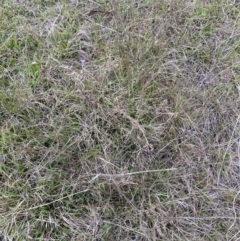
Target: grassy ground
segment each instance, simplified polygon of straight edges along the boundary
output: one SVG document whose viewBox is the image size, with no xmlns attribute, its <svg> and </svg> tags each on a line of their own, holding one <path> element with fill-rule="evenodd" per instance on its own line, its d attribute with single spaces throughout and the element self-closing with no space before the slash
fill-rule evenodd
<svg viewBox="0 0 240 241">
<path fill-rule="evenodd" d="M 156 240 L 235 241 L 240 240 L 240 143 L 240 57 L 240 5 L 235 1 L 202 1 L 178 0 L 164 1 L 116 0 L 112 1 L 70 0 L 2 0 L 0 6 L 0 207 L 0 240 L 41 240 L 152 241 Z"/>
</svg>

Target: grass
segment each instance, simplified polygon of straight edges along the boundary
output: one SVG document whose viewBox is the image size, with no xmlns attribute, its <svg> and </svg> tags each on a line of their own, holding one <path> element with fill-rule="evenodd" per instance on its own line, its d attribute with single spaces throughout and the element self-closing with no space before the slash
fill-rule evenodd
<svg viewBox="0 0 240 241">
<path fill-rule="evenodd" d="M 0 5 L 0 186 L 0 240 L 63 240 L 129 241 L 176 240 L 187 240 L 208 241 L 220 240 L 235 241 L 240 240 L 239 223 L 240 151 L 239 142 L 240 124 L 239 109 L 240 103 L 239 26 L 239 4 L 234 1 L 183 1 L 179 0 L 165 1 L 122 1 L 75 1 L 50 1 L 43 0 L 25 1 L 7 0 Z"/>
</svg>

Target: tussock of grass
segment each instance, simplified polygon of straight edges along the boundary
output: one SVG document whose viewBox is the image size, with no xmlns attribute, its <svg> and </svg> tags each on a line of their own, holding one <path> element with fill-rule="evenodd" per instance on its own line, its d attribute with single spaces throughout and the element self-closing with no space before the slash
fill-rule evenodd
<svg viewBox="0 0 240 241">
<path fill-rule="evenodd" d="M 0 140 L 0 230 L 1 240 L 159 240 L 239 240 L 239 185 L 240 181 L 239 146 L 239 108 L 240 104 L 239 83 L 239 5 L 230 1 L 212 1 L 208 3 L 175 0 L 171 1 L 88 1 L 12 1 L 4 1 L 0 7 L 0 121 L 1 125 Z"/>
</svg>

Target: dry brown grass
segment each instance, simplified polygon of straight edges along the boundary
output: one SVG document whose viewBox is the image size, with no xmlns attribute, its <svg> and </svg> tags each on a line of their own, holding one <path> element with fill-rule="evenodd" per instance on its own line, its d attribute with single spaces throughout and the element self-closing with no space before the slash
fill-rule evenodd
<svg viewBox="0 0 240 241">
<path fill-rule="evenodd" d="M 0 6 L 0 149 L 0 240 L 70 240 L 123 241 L 186 240 L 207 241 L 220 240 L 235 241 L 240 240 L 239 224 L 240 214 L 240 146 L 239 142 L 240 128 L 240 108 L 239 17 L 240 11 L 238 1 L 183 1 L 179 0 L 165 1 L 136 1 L 132 0 L 106 1 L 78 1 L 12 0 L 3 2 Z"/>
</svg>

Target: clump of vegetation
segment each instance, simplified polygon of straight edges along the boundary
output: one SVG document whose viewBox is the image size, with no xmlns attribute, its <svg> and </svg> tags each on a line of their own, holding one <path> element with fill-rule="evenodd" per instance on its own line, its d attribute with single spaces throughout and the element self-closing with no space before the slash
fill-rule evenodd
<svg viewBox="0 0 240 241">
<path fill-rule="evenodd" d="M 149 241 L 156 240 L 239 240 L 240 176 L 239 150 L 240 114 L 239 19 L 240 9 L 237 1 L 194 1 L 171 0 L 125 1 L 79 1 L 75 0 L 49 1 L 44 0 L 24 1 L 9 0 L 0 5 L 0 198 L 0 240 L 103 240 Z"/>
</svg>

